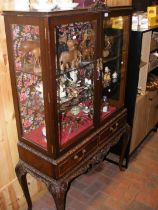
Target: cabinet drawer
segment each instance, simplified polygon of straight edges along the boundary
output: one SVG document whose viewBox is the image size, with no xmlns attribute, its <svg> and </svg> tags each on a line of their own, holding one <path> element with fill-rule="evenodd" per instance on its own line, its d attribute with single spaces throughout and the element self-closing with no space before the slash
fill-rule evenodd
<svg viewBox="0 0 158 210">
<path fill-rule="evenodd" d="M 104 142 L 108 141 L 109 138 L 116 133 L 117 133 L 117 131 L 125 125 L 126 121 L 126 115 L 122 116 L 109 124 L 100 134 L 100 138 L 99 142 L 100 144 Z"/>
<path fill-rule="evenodd" d="M 61 164 L 59 167 L 59 176 L 62 176 L 63 175 L 75 166 L 77 166 L 77 163 L 79 163 L 85 159 L 83 158 L 85 158 L 94 150 L 95 150 L 98 144 L 98 136 L 93 137 L 90 141 L 77 151 L 70 156 L 63 162 Z"/>
</svg>

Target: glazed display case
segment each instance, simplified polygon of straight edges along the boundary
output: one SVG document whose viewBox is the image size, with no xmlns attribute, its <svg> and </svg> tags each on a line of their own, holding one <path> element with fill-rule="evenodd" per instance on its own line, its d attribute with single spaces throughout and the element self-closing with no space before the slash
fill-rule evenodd
<svg viewBox="0 0 158 210">
<path fill-rule="evenodd" d="M 124 152 L 128 141 L 128 126 L 126 122 L 126 110 L 124 107 L 124 96 L 126 77 L 126 69 L 128 53 L 128 40 L 130 21 L 130 15 L 131 7 L 116 10 L 108 11 L 103 8 L 99 10 L 79 9 L 68 11 L 63 11 L 57 10 L 49 12 L 29 10 L 24 12 L 20 11 L 4 11 L 4 15 L 7 38 L 8 51 L 12 86 L 17 123 L 19 140 L 18 145 L 20 160 L 16 168 L 17 175 L 23 188 L 26 183 L 23 183 L 22 178 L 28 172 L 37 177 L 42 177 L 48 186 L 52 186 L 50 191 L 54 195 L 59 194 L 58 198 L 54 197 L 58 209 L 64 209 L 64 207 L 59 207 L 59 198 L 63 200 L 61 193 L 55 191 L 57 185 L 61 191 L 61 183 L 67 183 L 75 177 L 83 172 L 96 161 L 102 160 L 112 145 L 116 144 L 121 139 L 123 139 L 124 145 L 119 165 L 121 169 Z M 29 205 L 31 205 L 28 195 L 24 189 L 25 195 Z"/>
</svg>

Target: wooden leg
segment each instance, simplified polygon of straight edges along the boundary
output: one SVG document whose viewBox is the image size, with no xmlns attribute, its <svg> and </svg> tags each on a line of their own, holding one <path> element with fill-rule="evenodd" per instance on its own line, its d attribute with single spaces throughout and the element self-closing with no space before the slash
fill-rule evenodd
<svg viewBox="0 0 158 210">
<path fill-rule="evenodd" d="M 66 200 L 66 196 L 68 188 L 68 184 L 66 183 L 55 183 L 57 184 L 53 183 L 48 183 L 48 185 L 47 186 L 49 191 L 52 195 L 54 199 L 56 205 L 56 209 L 59 210 L 65 210 Z"/>
<path fill-rule="evenodd" d="M 125 155 L 126 150 L 129 142 L 130 134 L 130 127 L 127 123 L 126 128 L 126 130 L 122 137 L 123 139 L 122 138 L 123 144 L 120 157 L 119 163 L 119 167 L 122 172 L 124 170 L 122 166 L 123 164 L 123 162 Z"/>
<path fill-rule="evenodd" d="M 22 189 L 28 205 L 28 210 L 32 210 L 32 202 L 30 196 L 29 190 L 28 188 L 27 181 L 26 177 L 27 173 L 24 168 L 21 162 L 19 161 L 17 165 L 16 166 L 15 170 L 17 177 Z"/>
</svg>

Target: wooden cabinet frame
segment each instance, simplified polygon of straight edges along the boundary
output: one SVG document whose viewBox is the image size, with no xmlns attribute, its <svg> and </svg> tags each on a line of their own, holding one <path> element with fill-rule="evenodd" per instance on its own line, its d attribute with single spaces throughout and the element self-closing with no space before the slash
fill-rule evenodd
<svg viewBox="0 0 158 210">
<path fill-rule="evenodd" d="M 129 36 L 131 7 L 115 8 L 108 12 L 103 10 L 92 11 L 85 9 L 79 9 L 70 11 L 42 12 L 37 12 L 29 11 L 25 12 L 19 11 L 5 11 L 4 15 L 6 30 L 11 79 L 18 130 L 18 148 L 20 160 L 16 167 L 16 173 L 27 201 L 30 210 L 32 206 L 26 180 L 26 174 L 29 173 L 38 179 L 42 180 L 47 186 L 53 196 L 58 210 L 65 210 L 65 205 L 66 193 L 70 183 L 74 178 L 85 172 L 95 164 L 101 162 L 111 147 L 121 140 L 123 144 L 120 157 L 119 164 L 120 169 L 122 170 L 122 164 L 129 138 L 130 133 L 126 118 L 127 116 L 127 111 L 124 107 L 124 97 L 126 78 L 126 72 L 128 53 Z M 62 24 L 67 24 L 73 22 L 83 22 L 96 20 L 96 36 L 94 56 L 92 62 L 94 69 L 93 75 L 94 79 L 94 119 L 92 116 L 92 125 L 87 132 L 82 132 L 76 137 L 74 142 L 63 147 L 59 144 L 58 135 L 59 137 L 58 122 L 57 89 L 56 80 L 57 80 L 56 65 L 57 55 L 56 50 L 56 39 L 54 33 L 55 27 Z M 41 61 L 41 72 L 40 76 L 43 83 L 44 112 L 46 128 L 47 145 L 45 148 L 29 140 L 23 135 L 24 131 L 22 125 L 20 112 L 19 97 L 17 89 L 15 55 L 17 49 L 12 47 L 13 38 L 11 26 L 16 24 L 33 26 L 38 26 L 39 30 Z M 120 75 L 118 98 L 113 100 L 116 106 L 116 110 L 108 115 L 105 119 L 101 121 L 102 76 L 103 67 L 97 70 L 97 63 L 103 66 L 102 59 L 103 42 L 104 38 L 103 27 L 103 21 L 108 14 L 110 18 L 123 17 L 125 28 L 121 31 L 123 35 L 123 44 L 121 50 L 122 60 L 117 61 L 119 64 Z M 29 50 L 27 60 L 32 56 Z M 25 62 L 21 67 L 23 71 L 25 63 Z M 29 60 L 28 65 L 29 70 Z"/>
</svg>

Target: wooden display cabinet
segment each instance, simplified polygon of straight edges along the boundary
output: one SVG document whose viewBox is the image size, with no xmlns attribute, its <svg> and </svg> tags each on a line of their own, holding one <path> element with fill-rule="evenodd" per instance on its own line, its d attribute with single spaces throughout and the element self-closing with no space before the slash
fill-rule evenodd
<svg viewBox="0 0 158 210">
<path fill-rule="evenodd" d="M 51 12 L 29 11 L 4 11 L 4 15 L 7 39 L 11 78 L 18 131 L 18 148 L 20 160 L 16 168 L 16 172 L 28 203 L 29 209 L 33 208 L 28 190 L 26 179 L 26 174 L 29 173 L 46 183 L 47 187 L 53 196 L 58 210 L 64 210 L 66 193 L 69 185 L 72 179 L 85 172 L 93 165 L 103 160 L 110 148 L 120 140 L 124 142 L 119 164 L 121 169 L 125 150 L 128 142 L 129 128 L 126 122 L 126 110 L 124 107 L 124 97 L 126 77 L 126 69 L 127 63 L 131 7 L 125 7 L 106 11 L 105 8 L 98 10 L 80 9 L 76 9 L 69 11 L 63 11 L 57 10 Z"/>
</svg>

